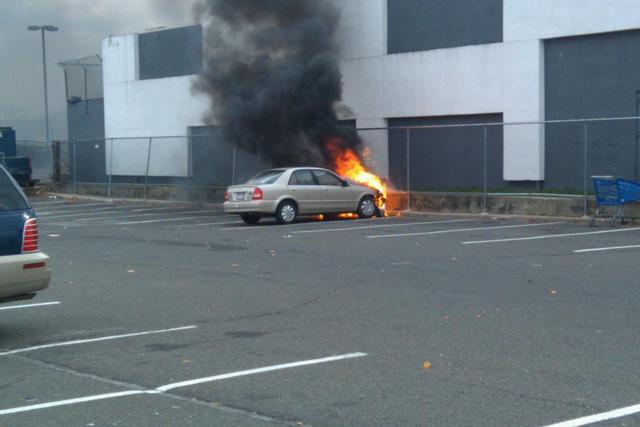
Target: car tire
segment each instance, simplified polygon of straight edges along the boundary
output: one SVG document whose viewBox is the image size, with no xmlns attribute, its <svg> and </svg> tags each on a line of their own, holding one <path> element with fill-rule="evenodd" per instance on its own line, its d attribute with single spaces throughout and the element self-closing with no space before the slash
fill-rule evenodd
<svg viewBox="0 0 640 427">
<path fill-rule="evenodd" d="M 244 213 L 240 215 L 242 220 L 247 224 L 249 225 L 253 225 L 257 224 L 260 219 L 260 216 L 254 214 Z"/>
<path fill-rule="evenodd" d="M 279 224 L 290 224 L 294 222 L 297 216 L 297 205 L 291 200 L 283 200 L 278 206 L 275 213 L 275 218 Z"/>
<path fill-rule="evenodd" d="M 368 195 L 363 197 L 358 204 L 358 208 L 357 212 L 359 219 L 366 219 L 370 218 L 375 214 L 376 210 L 375 200 L 374 200 L 373 196 Z"/>
</svg>

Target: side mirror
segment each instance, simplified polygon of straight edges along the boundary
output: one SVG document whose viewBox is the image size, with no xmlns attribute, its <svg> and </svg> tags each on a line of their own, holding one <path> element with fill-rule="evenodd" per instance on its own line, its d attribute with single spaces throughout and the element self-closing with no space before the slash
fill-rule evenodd
<svg viewBox="0 0 640 427">
<path fill-rule="evenodd" d="M 342 182 L 342 186 L 344 187 L 348 187 L 349 185 L 348 181 L 343 179 Z"/>
</svg>

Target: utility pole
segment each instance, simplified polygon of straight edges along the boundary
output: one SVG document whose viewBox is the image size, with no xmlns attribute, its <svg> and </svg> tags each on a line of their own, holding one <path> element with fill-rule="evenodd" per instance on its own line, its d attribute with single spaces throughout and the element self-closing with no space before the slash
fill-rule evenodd
<svg viewBox="0 0 640 427">
<path fill-rule="evenodd" d="M 42 49 L 43 78 L 44 82 L 44 99 L 45 121 L 45 128 L 46 142 L 49 143 L 50 141 L 50 131 L 48 109 L 48 97 L 47 80 L 46 57 L 45 31 L 58 31 L 58 27 L 51 25 L 47 25 L 39 26 L 35 25 L 31 25 L 26 28 L 30 31 L 41 31 Z"/>
</svg>

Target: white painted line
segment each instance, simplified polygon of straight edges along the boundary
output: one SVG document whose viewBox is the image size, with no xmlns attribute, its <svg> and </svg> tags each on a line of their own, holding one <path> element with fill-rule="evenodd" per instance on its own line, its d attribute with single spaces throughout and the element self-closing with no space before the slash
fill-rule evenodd
<svg viewBox="0 0 640 427">
<path fill-rule="evenodd" d="M 579 253 L 596 252 L 603 251 L 616 250 L 631 249 L 640 248 L 640 245 L 631 245 L 627 246 L 621 246 L 607 247 L 593 248 L 576 250 L 572 251 L 575 253 Z"/>
<path fill-rule="evenodd" d="M 102 202 L 98 203 L 73 204 L 68 204 L 64 206 L 54 206 L 54 207 L 38 209 L 39 213 L 41 211 L 47 213 L 61 213 L 65 211 L 77 211 L 77 209 L 87 208 L 104 207 L 112 207 L 117 205 L 111 203 L 107 203 Z"/>
<path fill-rule="evenodd" d="M 560 222 L 556 222 L 552 223 L 521 224 L 517 225 L 502 226 L 480 227 L 456 229 L 439 230 L 427 232 L 406 233 L 400 234 L 374 235 L 367 236 L 365 237 L 371 239 L 380 238 L 388 238 L 399 237 L 418 236 L 444 234 L 471 231 L 502 229 L 530 227 L 546 225 L 563 224 Z"/>
<path fill-rule="evenodd" d="M 269 229 L 272 227 L 284 227 L 299 226 L 316 225 L 330 222 L 327 220 L 312 220 L 307 222 L 302 222 L 285 225 L 277 224 L 278 223 L 259 225 L 261 226 L 251 226 L 247 225 L 238 227 L 231 227 L 223 228 L 220 230 L 238 230 L 253 231 L 263 229 Z M 353 219 L 335 220 L 347 223 L 355 222 L 370 221 L 368 222 L 381 220 L 394 218 L 396 217 L 383 217 L 381 218 L 357 219 Z"/>
<path fill-rule="evenodd" d="M 225 225 L 238 224 L 238 220 L 233 222 L 218 222 L 200 223 L 196 224 L 174 225 L 164 227 L 166 228 L 178 228 L 183 229 L 181 228 L 196 227 L 214 225 Z"/>
<path fill-rule="evenodd" d="M 544 427 L 577 427 L 611 419 L 618 418 L 634 414 L 640 412 L 640 403 L 635 405 L 629 406 L 622 408 L 598 414 L 596 414 L 562 422 L 546 426 Z"/>
<path fill-rule="evenodd" d="M 169 215 L 176 215 L 184 212 L 179 211 L 169 212 L 147 213 L 138 213 L 131 215 L 131 212 L 145 212 L 144 210 L 140 209 L 136 209 L 136 210 L 124 212 L 119 212 L 113 215 L 95 216 L 88 218 L 77 219 L 76 221 L 94 221 L 96 220 L 114 218 L 124 216 L 128 218 L 137 218 L 150 216 Z M 147 208 L 146 212 L 151 212 L 160 210 L 163 208 Z M 102 215 L 103 211 L 99 213 Z"/>
<path fill-rule="evenodd" d="M 65 201 L 49 201 L 47 202 L 31 202 L 29 203 L 33 206 L 41 206 L 57 204 L 64 203 L 68 203 Z"/>
<path fill-rule="evenodd" d="M 187 220 L 196 219 L 206 218 L 208 216 L 204 215 L 205 216 L 200 216 L 178 217 L 166 218 L 150 220 L 135 221 L 119 222 L 115 223 L 115 225 L 128 225 L 143 224 L 163 222 L 178 221 L 183 221 Z M 199 211 L 201 212 L 196 211 L 190 213 L 198 213 L 209 212 L 207 211 Z M 181 214 L 187 214 L 186 212 Z"/>
<path fill-rule="evenodd" d="M 407 223 L 393 224 L 373 225 L 369 226 L 349 227 L 342 228 L 324 229 L 306 230 L 296 231 L 292 231 L 291 234 L 316 233 L 328 232 L 343 231 L 357 230 L 378 228 L 397 227 L 419 225 L 439 224 L 444 223 L 449 223 L 468 222 L 473 220 L 465 219 L 461 219 L 457 220 L 451 220 L 433 221 L 419 222 Z"/>
<path fill-rule="evenodd" d="M 41 306 L 56 305 L 61 303 L 58 301 L 52 301 L 54 302 L 49 302 L 39 303 L 20 305 L 12 306 L 0 307 L 0 311 L 5 310 L 20 309 L 25 308 L 29 308 Z"/>
<path fill-rule="evenodd" d="M 11 350 L 10 351 L 0 352 L 0 356 L 3 356 L 21 353 L 50 348 L 74 345 L 97 342 L 119 339 L 133 337 L 179 331 L 197 328 L 196 324 L 188 326 L 167 329 L 147 331 L 126 334 L 102 337 L 87 339 L 68 341 L 46 344 Z"/>
<path fill-rule="evenodd" d="M 41 214 L 37 214 L 37 217 L 44 220 L 48 220 L 64 218 L 79 217 L 87 217 L 94 214 L 100 215 L 105 214 L 116 214 L 123 213 L 123 208 L 110 207 L 108 208 L 99 209 L 92 211 L 88 211 L 78 212 L 70 214 L 64 213 L 58 213 L 51 215 Z"/>
<path fill-rule="evenodd" d="M 37 410 L 69 405 L 113 398 L 141 394 L 150 394 L 155 392 L 144 390 L 128 390 L 130 391 L 125 391 L 103 394 L 82 397 L 38 404 L 31 405 L 0 410 L 0 415 L 6 415 Z"/>
<path fill-rule="evenodd" d="M 367 356 L 367 354 L 365 353 L 356 352 L 358 353 L 352 353 L 322 358 L 282 364 L 229 373 L 174 383 L 155 388 L 155 390 L 163 392 L 173 389 L 232 378 L 273 371 L 287 369 L 302 366 L 312 365 L 347 359 L 356 358 Z"/>
<path fill-rule="evenodd" d="M 348 354 L 340 355 L 316 359 L 270 366 L 243 371 L 235 372 L 209 377 L 169 384 L 157 388 L 152 390 L 132 390 L 87 396 L 44 403 L 11 408 L 0 410 L 0 415 L 6 415 L 63 406 L 127 396 L 145 394 L 160 394 L 172 389 L 194 385 L 209 382 L 273 371 L 308 365 L 317 364 L 366 356 L 366 353 L 350 353 Z"/>
<path fill-rule="evenodd" d="M 599 231 L 589 232 L 573 233 L 557 234 L 536 236 L 515 238 L 490 240 L 474 241 L 460 242 L 466 245 L 473 244 L 496 243 L 516 241 L 545 239 L 556 238 L 590 235 L 621 232 L 635 231 L 640 230 L 640 227 L 631 228 Z"/>
</svg>

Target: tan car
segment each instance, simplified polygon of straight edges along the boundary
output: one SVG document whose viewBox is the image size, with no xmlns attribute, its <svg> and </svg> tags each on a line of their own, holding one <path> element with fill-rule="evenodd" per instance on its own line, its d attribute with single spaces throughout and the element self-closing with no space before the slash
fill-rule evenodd
<svg viewBox="0 0 640 427">
<path fill-rule="evenodd" d="M 49 284 L 51 273 L 49 257 L 40 250 L 38 224 L 34 212 L 26 198 L 16 183 L 0 164 L 0 303 L 33 298 L 36 292 L 45 289 Z"/>
<path fill-rule="evenodd" d="M 255 224 L 264 216 L 273 216 L 281 224 L 292 224 L 299 215 L 332 214 L 352 212 L 357 213 L 360 218 L 369 218 L 379 212 L 375 202 L 378 194 L 377 190 L 350 182 L 325 169 L 309 167 L 267 169 L 243 184 L 229 187 L 225 195 L 224 209 L 226 213 L 238 213 L 246 224 Z"/>
</svg>

